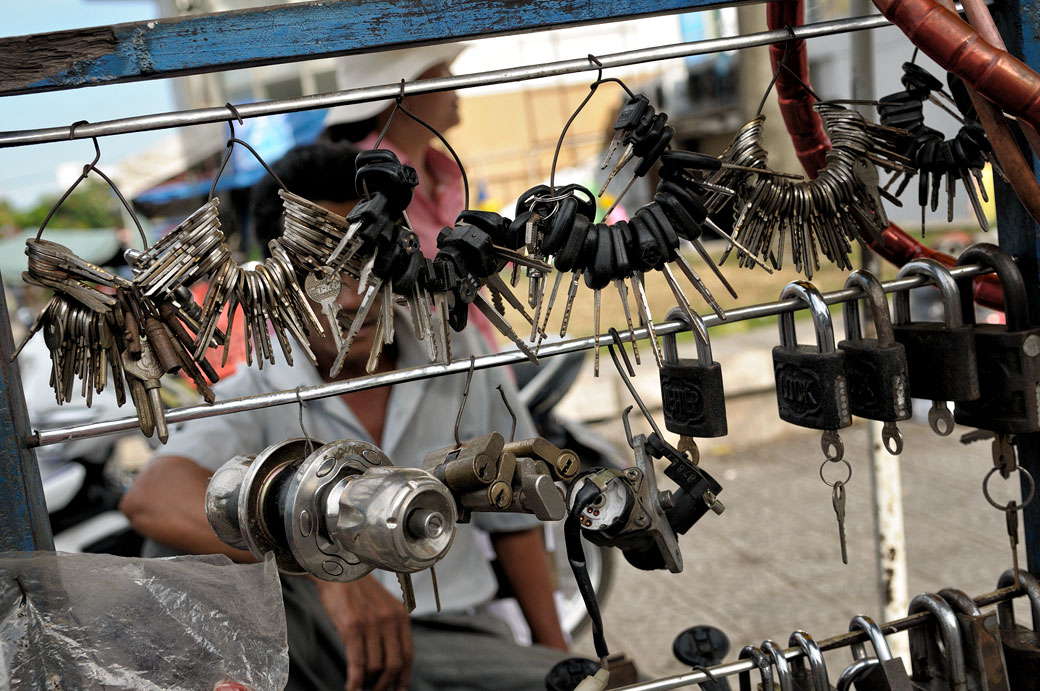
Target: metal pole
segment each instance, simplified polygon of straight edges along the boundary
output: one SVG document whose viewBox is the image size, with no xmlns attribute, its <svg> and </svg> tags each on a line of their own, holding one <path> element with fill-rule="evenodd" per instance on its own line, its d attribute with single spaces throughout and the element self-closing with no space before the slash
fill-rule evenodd
<svg viewBox="0 0 1040 691">
<path fill-rule="evenodd" d="M 113 135 L 227 121 L 231 115 L 224 106 L 201 109 L 139 116 L 94 123 L 19 131 L 0 132 L 0 148 Z M 442 78 L 416 81 L 405 85 L 403 94 L 410 95 L 521 81 L 559 75 L 596 71 L 600 68 L 585 58 Z M 785 30 L 774 30 L 733 37 L 683 43 L 611 54 L 597 57 L 604 68 L 608 68 L 758 46 L 789 40 L 792 36 Z M 245 118 L 396 98 L 401 91 L 400 83 L 366 87 L 326 94 L 237 105 L 236 110 Z M 804 25 L 793 30 L 797 38 L 811 38 L 890 25 L 888 20 L 878 15 Z"/>
<path fill-rule="evenodd" d="M 870 464 L 875 536 L 877 587 L 880 610 L 884 619 L 894 619 L 907 610 L 909 605 L 908 571 L 899 457 L 888 453 L 882 439 L 882 423 L 868 420 L 867 457 Z M 852 98 L 858 100 L 871 100 L 875 99 L 873 34 L 867 32 L 850 34 L 851 48 L 850 75 Z M 864 248 L 863 257 L 864 269 L 878 275 L 880 271 L 880 258 Z M 893 654 L 901 657 L 909 654 L 908 640 L 901 637 L 892 641 Z M 862 13 L 872 6 L 871 0 L 853 0 L 852 12 Z M 866 106 L 860 106 L 859 110 L 869 117 L 874 115 Z"/>
<path fill-rule="evenodd" d="M 43 493 L 42 483 L 35 453 L 27 444 L 30 428 L 26 405 L 17 361 L 11 361 L 14 345 L 10 319 L 3 284 L 0 279 L 0 346 L 0 552 L 7 551 L 54 550 L 53 538 Z"/>
<path fill-rule="evenodd" d="M 432 364 L 308 387 L 220 401 L 212 405 L 190 406 L 169 411 L 166 416 L 168 422 L 173 423 L 282 405 L 295 404 L 301 399 L 307 401 L 390 385 L 468 371 L 471 360 L 463 359 L 446 364 Z M 40 431 L 28 441 L 31 445 L 40 446 L 100 436 L 133 429 L 138 426 L 136 416 Z M 733 309 L 727 313 L 726 324 L 754 318 L 777 315 L 806 308 L 803 301 L 792 299 Z M 548 357 L 610 345 L 613 341 L 611 336 L 603 335 L 598 338 L 588 337 L 569 340 L 541 346 L 539 357 Z M 526 355 L 516 349 L 474 358 L 473 366 L 476 370 L 527 361 Z M 883 283 L 887 293 L 929 284 L 926 276 L 914 276 Z M 860 298 L 862 294 L 858 287 L 823 293 L 824 300 L 829 304 Z M 954 277 L 972 276 L 990 272 L 988 268 L 972 265 L 950 268 Z M 667 335 L 685 329 L 684 323 L 676 321 L 656 326 L 657 335 Z M 649 336 L 646 327 L 620 333 L 623 340 L 644 339 Z M 714 326 L 723 322 L 714 313 L 703 317 L 706 326 Z"/>
<path fill-rule="evenodd" d="M 995 174 L 994 181 L 1000 246 L 1015 257 L 1026 286 L 1030 326 L 1040 325 L 1040 247 L 1038 243 L 1038 228 L 1021 204 L 1008 183 Z M 1037 9 L 1032 3 L 1013 0 L 998 0 L 990 8 L 1009 53 L 1022 60 L 1032 69 L 1040 70 L 1040 53 L 1035 25 Z M 1040 574 L 1040 502 L 1034 501 L 1023 510 L 1022 520 L 1027 569 L 1035 575 Z M 1018 463 L 1036 478 L 1040 472 L 1040 434 L 1016 435 Z M 1040 174 L 1038 164 L 1028 147 L 1021 147 L 1023 153 L 1032 163 L 1035 176 Z M 1023 477 L 1021 490 L 1023 497 L 1029 490 Z"/>
</svg>

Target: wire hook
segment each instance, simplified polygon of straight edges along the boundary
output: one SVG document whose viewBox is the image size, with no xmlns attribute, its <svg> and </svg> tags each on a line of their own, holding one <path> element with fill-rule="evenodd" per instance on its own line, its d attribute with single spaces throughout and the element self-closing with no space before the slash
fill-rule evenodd
<svg viewBox="0 0 1040 691">
<path fill-rule="evenodd" d="M 404 97 L 405 81 L 403 78 L 400 83 L 400 89 L 398 94 L 395 99 L 395 104 L 375 143 L 371 149 L 377 149 L 380 145 L 395 117 L 398 111 L 402 106 Z"/>
<path fill-rule="evenodd" d="M 634 94 L 624 82 L 617 78 L 602 78 L 603 68 L 602 62 L 597 57 L 590 53 L 587 57 L 591 64 L 597 67 L 597 79 L 591 83 L 589 92 L 572 114 L 565 124 L 558 139 L 554 154 L 550 172 L 550 180 L 549 184 L 552 197 L 556 195 L 555 174 L 559 156 L 565 136 L 569 128 L 578 115 L 593 96 L 599 86 L 604 83 L 613 82 L 621 86 L 630 98 L 635 98 Z"/>
<path fill-rule="evenodd" d="M 95 135 L 91 138 L 95 151 L 94 159 L 89 163 L 84 165 L 81 173 L 77 178 L 51 208 L 38 229 L 36 240 L 40 240 L 45 228 L 53 216 L 72 193 L 89 175 L 92 170 L 107 183 L 124 207 L 135 225 L 142 240 L 144 250 L 148 249 L 149 245 L 142 226 L 136 214 L 121 192 L 112 180 L 96 166 L 102 156 L 98 139 Z M 84 124 L 89 124 L 88 120 L 81 120 L 70 124 L 69 139 L 72 139 L 78 126 Z"/>
<path fill-rule="evenodd" d="M 304 424 L 303 417 L 304 409 L 306 405 L 301 395 L 301 386 L 297 386 L 295 391 L 298 404 L 298 420 L 300 429 L 306 441 L 308 455 L 313 454 L 314 446 L 313 441 Z"/>
<path fill-rule="evenodd" d="M 227 121 L 230 131 L 230 135 L 226 145 L 227 150 L 212 182 L 207 201 L 212 201 L 215 195 L 216 187 L 231 157 L 235 144 L 245 147 L 261 165 L 265 170 L 279 185 L 282 190 L 288 191 L 286 185 L 254 148 L 249 144 L 235 136 L 233 120 L 237 119 L 240 124 L 244 124 L 241 115 L 235 106 L 226 102 L 225 107 L 229 109 L 233 117 Z"/>
<path fill-rule="evenodd" d="M 470 363 L 459 409 L 457 415 L 454 427 L 454 437 L 457 449 L 462 446 L 460 439 L 459 430 L 462 416 L 465 409 L 475 368 L 475 355 L 470 355 Z"/>
</svg>

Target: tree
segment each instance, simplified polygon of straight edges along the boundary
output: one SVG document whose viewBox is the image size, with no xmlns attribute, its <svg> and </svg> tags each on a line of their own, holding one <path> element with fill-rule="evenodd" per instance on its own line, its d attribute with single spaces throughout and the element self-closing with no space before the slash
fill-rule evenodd
<svg viewBox="0 0 1040 691">
<path fill-rule="evenodd" d="M 65 229 L 110 228 L 123 226 L 120 202 L 105 182 L 92 176 L 79 184 L 75 190 L 56 211 L 48 224 L 49 227 Z M 24 228 L 38 228 L 60 196 L 56 194 L 41 197 L 34 206 L 24 210 L 15 210 L 13 215 L 14 225 Z M 0 225 L 3 225 L 3 209 L 6 203 L 0 203 Z"/>
</svg>

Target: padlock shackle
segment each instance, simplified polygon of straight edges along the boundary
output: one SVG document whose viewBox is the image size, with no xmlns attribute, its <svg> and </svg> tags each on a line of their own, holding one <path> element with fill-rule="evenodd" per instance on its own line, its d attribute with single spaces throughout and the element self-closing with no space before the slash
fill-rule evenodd
<svg viewBox="0 0 1040 691">
<path fill-rule="evenodd" d="M 801 630 L 792 632 L 788 642 L 788 646 L 798 646 L 803 652 L 808 661 L 813 683 L 813 691 L 829 691 L 829 677 L 825 661 L 820 647 L 808 632 Z"/>
<path fill-rule="evenodd" d="M 895 340 L 887 298 L 883 287 L 879 279 L 871 273 L 864 270 L 856 270 L 851 273 L 844 284 L 846 289 L 855 287 L 863 291 L 866 303 L 870 308 L 879 346 L 889 346 L 894 344 Z M 858 341 L 862 339 L 859 306 L 859 299 L 854 299 L 845 302 L 843 306 L 843 316 L 845 328 L 845 338 L 849 341 Z"/>
<path fill-rule="evenodd" d="M 1029 600 L 1034 631 L 1040 631 L 1040 581 L 1028 571 L 1019 571 L 1020 584 L 1025 591 Z M 1014 612 L 1011 600 L 998 604 L 998 615 L 1001 628 L 1014 626 Z M 1015 585 L 1014 569 L 1009 569 L 999 577 L 997 589 Z"/>
<path fill-rule="evenodd" d="M 925 276 L 930 278 L 932 283 L 940 290 L 944 307 L 944 321 L 946 328 L 951 329 L 963 326 L 960 293 L 956 282 L 948 268 L 933 259 L 921 258 L 909 262 L 899 269 L 897 277 L 902 278 L 913 276 Z M 911 323 L 909 295 L 909 291 L 899 291 L 894 297 L 893 323 L 901 325 Z"/>
<path fill-rule="evenodd" d="M 1027 296 L 1021 272 L 1011 255 L 999 247 L 989 243 L 977 243 L 965 249 L 958 258 L 957 265 L 979 264 L 994 269 L 1003 290 L 1004 309 L 1008 331 L 1022 331 L 1030 329 Z M 962 318 L 965 324 L 976 324 L 975 307 L 973 299 L 973 278 L 964 278 L 957 281 L 962 301 Z"/>
<path fill-rule="evenodd" d="M 966 687 L 966 671 L 963 647 L 961 641 L 959 625 L 955 612 L 944 599 L 934 593 L 923 593 L 914 597 L 908 611 L 909 615 L 925 612 L 930 612 L 934 617 L 934 623 L 941 637 L 945 656 L 947 678 L 951 685 L 951 691 L 964 691 Z M 928 654 L 927 630 L 931 625 L 909 629 L 908 635 L 912 662 L 927 660 Z"/>
<path fill-rule="evenodd" d="M 813 284 L 806 281 L 798 280 L 787 284 L 780 295 L 780 300 L 796 298 L 805 304 L 813 319 L 819 353 L 830 354 L 836 351 L 832 320 L 829 309 L 821 293 Z M 795 333 L 794 312 L 784 312 L 779 315 L 780 344 L 785 347 L 793 347 L 797 345 L 797 339 Z"/>
<path fill-rule="evenodd" d="M 690 317 L 683 308 L 675 307 L 666 314 L 666 321 L 680 321 L 693 333 L 697 349 L 699 366 L 705 367 L 714 364 L 710 342 L 705 336 L 707 336 L 707 330 L 701 317 L 691 309 L 690 314 L 697 322 L 696 328 L 690 321 Z M 662 340 L 664 360 L 673 363 L 679 362 L 676 344 L 675 333 L 664 335 Z"/>
<path fill-rule="evenodd" d="M 772 664 L 759 648 L 751 645 L 746 645 L 741 650 L 737 659 L 742 659 L 751 658 L 759 671 L 761 682 L 762 691 L 774 691 L 774 681 L 771 670 Z M 750 671 L 739 673 L 738 678 L 740 691 L 751 691 L 752 687 L 751 684 Z"/>
<path fill-rule="evenodd" d="M 956 613 L 969 616 L 981 616 L 982 612 L 975 601 L 963 591 L 955 588 L 946 588 L 938 591 L 938 595 L 944 599 Z"/>
<path fill-rule="evenodd" d="M 879 662 L 884 662 L 892 659 L 892 653 L 881 627 L 871 618 L 865 615 L 857 615 L 850 619 L 849 632 L 860 630 L 867 634 Z M 850 645 L 853 658 L 857 660 L 866 658 L 866 652 L 862 641 Z"/>
<path fill-rule="evenodd" d="M 782 648 L 774 641 L 767 639 L 761 643 L 761 650 L 769 656 L 776 669 L 781 691 L 795 691 L 794 686 L 794 679 L 789 662 L 785 656 Z"/>
</svg>

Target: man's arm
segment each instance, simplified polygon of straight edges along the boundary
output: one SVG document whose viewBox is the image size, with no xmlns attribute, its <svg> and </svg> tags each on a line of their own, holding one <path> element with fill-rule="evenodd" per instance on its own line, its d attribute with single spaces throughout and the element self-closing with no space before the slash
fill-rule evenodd
<svg viewBox="0 0 1040 691">
<path fill-rule="evenodd" d="M 222 553 L 239 562 L 256 562 L 255 558 L 249 552 L 232 548 L 216 537 L 207 521 L 205 511 L 205 492 L 212 473 L 190 459 L 180 456 L 159 456 L 151 461 L 137 477 L 122 499 L 119 508 L 129 519 L 134 530 L 143 536 L 170 547 L 193 554 Z"/>
<path fill-rule="evenodd" d="M 560 627 L 553 598 L 553 586 L 548 566 L 548 560 L 542 537 L 541 526 L 522 531 L 491 534 L 491 541 L 499 562 L 529 624 L 534 642 L 562 650 L 567 650 L 567 644 Z"/>
</svg>

